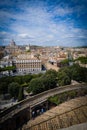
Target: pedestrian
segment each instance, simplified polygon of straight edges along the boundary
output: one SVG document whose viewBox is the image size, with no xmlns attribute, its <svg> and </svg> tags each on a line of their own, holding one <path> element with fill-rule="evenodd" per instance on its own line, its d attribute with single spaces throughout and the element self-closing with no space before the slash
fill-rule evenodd
<svg viewBox="0 0 87 130">
<path fill-rule="evenodd" d="M 35 111 L 32 111 L 32 117 L 34 120 L 35 116 Z"/>
<path fill-rule="evenodd" d="M 44 113 L 44 109 L 42 107 L 41 111 L 42 115 Z"/>
</svg>

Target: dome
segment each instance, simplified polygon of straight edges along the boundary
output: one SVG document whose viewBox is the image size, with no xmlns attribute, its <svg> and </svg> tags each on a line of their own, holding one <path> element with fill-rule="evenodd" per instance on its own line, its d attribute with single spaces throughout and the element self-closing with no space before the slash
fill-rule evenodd
<svg viewBox="0 0 87 130">
<path fill-rule="evenodd" d="M 15 46 L 16 44 L 14 40 L 12 40 L 10 44 L 10 46 Z"/>
</svg>

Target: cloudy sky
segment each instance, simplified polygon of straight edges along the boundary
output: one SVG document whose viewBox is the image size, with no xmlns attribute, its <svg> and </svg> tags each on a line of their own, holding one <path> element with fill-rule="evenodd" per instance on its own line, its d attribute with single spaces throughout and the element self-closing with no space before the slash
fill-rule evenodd
<svg viewBox="0 0 87 130">
<path fill-rule="evenodd" d="M 13 39 L 14 39 L 17 45 L 25 45 L 29 44 L 34 45 L 53 46 L 80 46 L 87 45 L 87 0 L 0 0 L 0 45 L 8 45 L 12 38 Z"/>
</svg>

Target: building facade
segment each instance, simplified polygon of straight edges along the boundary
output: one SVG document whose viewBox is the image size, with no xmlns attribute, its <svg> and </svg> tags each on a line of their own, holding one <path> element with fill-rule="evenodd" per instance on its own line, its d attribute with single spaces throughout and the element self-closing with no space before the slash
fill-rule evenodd
<svg viewBox="0 0 87 130">
<path fill-rule="evenodd" d="M 39 60 L 36 58 L 30 55 L 20 55 L 15 59 L 14 58 L 13 63 L 16 67 L 17 72 L 20 73 L 27 73 L 25 74 L 35 72 L 40 72 L 42 69 L 42 64 L 41 60 Z"/>
<path fill-rule="evenodd" d="M 16 67 L 16 69 L 18 73 L 22 72 L 23 73 L 27 73 L 34 72 L 41 71 L 41 60 L 29 59 L 16 59 L 15 61 L 14 59 L 14 64 Z"/>
</svg>

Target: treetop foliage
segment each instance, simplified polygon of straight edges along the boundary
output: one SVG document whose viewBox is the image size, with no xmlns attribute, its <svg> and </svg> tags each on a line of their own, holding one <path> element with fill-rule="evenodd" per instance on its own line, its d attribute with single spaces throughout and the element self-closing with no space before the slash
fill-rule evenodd
<svg viewBox="0 0 87 130">
<path fill-rule="evenodd" d="M 0 78 L 0 94 L 3 94 L 8 92 L 9 86 L 10 84 L 14 82 L 18 83 L 21 87 L 28 87 L 28 92 L 33 92 L 33 94 L 36 94 L 47 90 L 52 89 L 58 86 L 62 86 L 66 85 L 71 84 L 71 80 L 75 80 L 79 82 L 87 82 L 87 68 L 81 67 L 77 64 L 72 65 L 74 66 L 70 66 L 62 67 L 58 72 L 54 70 L 51 70 L 53 69 L 47 71 L 47 72 L 43 74 L 39 73 L 41 74 L 35 74 L 31 75 L 31 74 L 23 76 L 17 76 L 11 77 L 11 76 Z M 16 88 L 15 84 L 14 87 Z M 23 91 L 21 90 L 20 90 L 21 92 Z"/>
<path fill-rule="evenodd" d="M 77 59 L 76 60 L 81 62 L 83 64 L 87 64 L 87 57 L 83 56 L 81 57 L 80 57 Z"/>
<path fill-rule="evenodd" d="M 0 66 L 0 72 L 5 71 L 10 71 L 15 69 L 17 67 L 13 66 L 10 66 L 2 68 Z"/>
<path fill-rule="evenodd" d="M 17 98 L 19 93 L 20 86 L 17 82 L 13 82 L 9 84 L 8 89 L 9 94 L 10 92 L 11 97 Z"/>
</svg>

